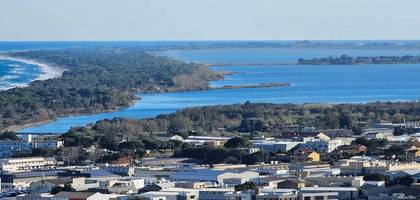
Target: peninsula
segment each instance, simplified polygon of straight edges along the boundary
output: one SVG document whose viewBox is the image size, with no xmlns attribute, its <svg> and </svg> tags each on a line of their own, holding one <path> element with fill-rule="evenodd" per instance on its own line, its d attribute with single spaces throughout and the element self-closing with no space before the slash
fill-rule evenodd
<svg viewBox="0 0 420 200">
<path fill-rule="evenodd" d="M 308 59 L 304 59 L 302 58 L 298 59 L 298 64 L 307 65 L 347 65 L 368 64 L 416 64 L 420 63 L 420 55 L 414 56 L 407 55 L 405 56 L 379 56 L 365 57 L 367 56 L 352 57 L 345 55 L 338 57 L 328 57 Z"/>
<path fill-rule="evenodd" d="M 102 48 L 82 48 L 43 50 L 20 51 L 5 53 L 1 56 L 17 59 L 29 60 L 51 66 L 59 66 L 63 74 L 46 80 L 37 80 L 22 88 L 15 88 L 0 92 L 0 130 L 11 130 L 25 126 L 53 120 L 58 117 L 67 115 L 97 113 L 129 106 L 136 100 L 135 93 L 153 93 L 209 89 L 208 81 L 222 78 L 221 74 L 210 71 L 206 65 L 186 63 L 168 58 L 154 56 L 137 47 L 126 47 L 122 48 L 110 47 Z"/>
</svg>

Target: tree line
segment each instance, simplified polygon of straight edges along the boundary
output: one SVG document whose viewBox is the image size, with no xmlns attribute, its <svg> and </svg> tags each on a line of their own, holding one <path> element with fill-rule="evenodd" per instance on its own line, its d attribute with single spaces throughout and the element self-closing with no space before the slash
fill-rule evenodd
<svg viewBox="0 0 420 200">
<path fill-rule="evenodd" d="M 363 128 L 371 123 L 378 123 L 382 120 L 399 123 L 405 120 L 410 121 L 420 121 L 420 102 L 400 102 L 396 103 L 386 102 L 380 102 L 364 104 L 353 104 L 319 105 L 305 104 L 301 105 L 287 104 L 247 103 L 241 104 L 208 106 L 183 109 L 171 114 L 163 114 L 154 118 L 140 119 L 115 118 L 111 120 L 101 120 L 88 127 L 87 130 L 103 134 L 116 136 L 115 134 L 120 133 L 130 137 L 156 132 L 166 132 L 172 135 L 180 135 L 184 137 L 193 134 L 200 134 L 219 133 L 224 131 L 229 132 L 249 133 L 257 131 L 278 134 L 284 131 L 289 131 L 291 127 L 299 126 L 304 127 L 316 127 L 319 129 L 352 129 L 354 134 L 360 134 Z"/>
</svg>

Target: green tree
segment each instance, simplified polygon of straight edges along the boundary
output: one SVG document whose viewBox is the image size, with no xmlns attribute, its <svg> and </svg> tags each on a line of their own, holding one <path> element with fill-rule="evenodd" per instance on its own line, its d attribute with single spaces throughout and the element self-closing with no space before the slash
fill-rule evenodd
<svg viewBox="0 0 420 200">
<path fill-rule="evenodd" d="M 373 174 L 368 174 L 363 177 L 363 180 L 366 181 L 386 181 L 387 179 L 387 177 L 385 175 L 377 173 L 371 173 Z"/>
<path fill-rule="evenodd" d="M 234 186 L 235 191 L 242 191 L 255 190 L 256 188 L 256 187 L 255 183 L 251 182 L 245 182 L 245 183 L 238 185 Z"/>
<path fill-rule="evenodd" d="M 248 139 L 244 137 L 235 137 L 230 139 L 224 144 L 225 149 L 226 148 L 240 148 L 249 147 L 250 143 Z"/>
<path fill-rule="evenodd" d="M 15 132 L 7 131 L 3 132 L 1 132 L 0 135 L 0 140 L 18 140 L 19 138 L 16 134 Z"/>
</svg>

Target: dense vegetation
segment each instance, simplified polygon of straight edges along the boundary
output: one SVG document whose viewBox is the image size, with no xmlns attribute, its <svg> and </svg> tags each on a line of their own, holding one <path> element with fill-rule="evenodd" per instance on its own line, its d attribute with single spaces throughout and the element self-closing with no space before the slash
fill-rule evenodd
<svg viewBox="0 0 420 200">
<path fill-rule="evenodd" d="M 127 47 L 125 48 L 97 48 L 25 51 L 8 53 L 8 56 L 32 59 L 53 65 L 62 67 L 66 70 L 60 78 L 32 82 L 29 87 L 12 89 L 0 92 L 0 130 L 10 126 L 49 120 L 61 115 L 80 113 L 93 113 L 128 106 L 135 98 L 132 92 L 159 92 L 183 90 L 195 90 L 207 88 L 211 74 L 205 66 L 194 64 L 190 64 L 166 58 L 154 56 L 144 52 L 139 48 Z"/>
<path fill-rule="evenodd" d="M 352 104 L 324 105 L 262 104 L 247 103 L 243 104 L 209 106 L 184 109 L 171 114 L 160 115 L 154 118 L 140 120 L 120 118 L 116 118 L 112 120 L 103 120 L 98 122 L 94 125 L 87 128 L 87 131 L 100 133 L 106 135 L 112 135 L 117 138 L 122 136 L 115 135 L 118 133 L 134 137 L 145 133 L 156 132 L 167 132 L 170 134 L 177 134 L 185 137 L 189 134 L 219 133 L 224 131 L 229 132 L 243 132 L 248 133 L 257 131 L 261 132 L 278 133 L 289 130 L 289 127 L 300 126 L 313 126 L 319 129 L 351 129 L 355 134 L 359 134 L 364 126 L 369 123 L 374 123 L 383 120 L 394 122 L 401 122 L 405 119 L 408 121 L 416 121 L 420 120 L 420 102 L 386 103 Z"/>
<path fill-rule="evenodd" d="M 420 63 L 420 56 L 408 56 L 410 55 L 402 56 L 385 56 L 363 57 L 352 57 L 345 55 L 338 57 L 312 58 L 314 59 L 304 59 L 302 58 L 298 59 L 298 64 L 311 65 L 343 65 L 364 64 L 416 64 Z"/>
</svg>

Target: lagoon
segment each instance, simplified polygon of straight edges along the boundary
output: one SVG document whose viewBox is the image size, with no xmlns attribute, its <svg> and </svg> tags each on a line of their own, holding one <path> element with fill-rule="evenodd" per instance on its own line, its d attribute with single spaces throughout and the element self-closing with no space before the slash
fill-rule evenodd
<svg viewBox="0 0 420 200">
<path fill-rule="evenodd" d="M 246 65 L 252 62 L 285 62 L 292 63 L 300 57 L 306 58 L 332 56 L 338 56 L 344 54 L 352 56 L 403 55 L 417 55 L 419 51 L 407 50 L 398 50 L 324 49 L 282 49 L 270 48 L 236 49 L 226 49 L 174 50 L 159 52 L 158 54 L 188 61 L 216 64 L 233 62 L 242 64 L 235 66 L 213 66 L 212 70 L 220 71 L 237 72 L 226 76 L 224 80 L 210 82 L 211 86 L 218 87 L 226 85 L 257 84 L 262 83 L 285 82 L 291 83 L 290 87 L 223 89 L 201 91 L 155 94 L 137 94 L 143 98 L 130 107 L 118 111 L 89 115 L 64 117 L 52 122 L 37 126 L 20 130 L 20 132 L 49 133 L 63 133 L 73 126 L 82 126 L 103 119 L 111 119 L 115 117 L 126 117 L 138 119 L 152 117 L 162 114 L 170 113 L 183 108 L 197 106 L 240 103 L 246 102 L 287 103 L 360 103 L 379 101 L 416 101 L 420 99 L 420 65 L 416 64 L 410 65 L 399 64 L 391 65 L 293 65 L 289 64 L 281 65 Z"/>
<path fill-rule="evenodd" d="M 60 118 L 56 121 L 42 125 L 20 130 L 20 132 L 51 133 L 63 133 L 73 126 L 82 126 L 103 119 L 111 119 L 115 117 L 144 118 L 152 117 L 162 114 L 170 113 L 183 108 L 197 106 L 240 103 L 248 101 L 255 102 L 278 103 L 359 103 L 378 101 L 415 101 L 420 99 L 420 65 L 365 65 L 343 66 L 321 66 L 277 65 L 275 66 L 246 66 L 212 67 L 213 70 L 220 70 L 236 72 L 236 74 L 228 75 L 224 80 L 211 82 L 212 86 L 234 85 L 279 82 L 288 82 L 292 85 L 288 87 L 258 88 L 226 89 L 156 94 L 138 94 L 143 98 L 130 107 L 117 111 L 92 115 L 74 116 Z"/>
</svg>

